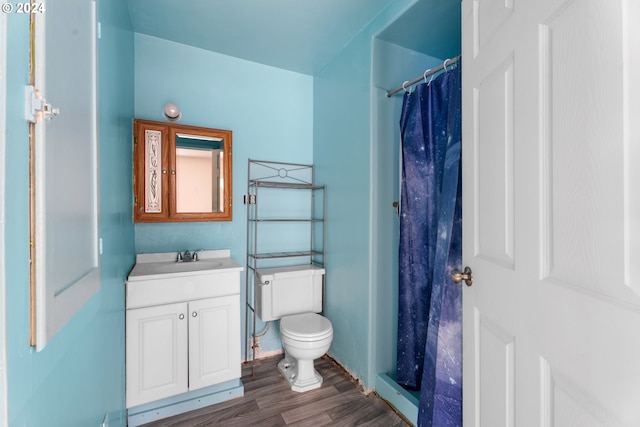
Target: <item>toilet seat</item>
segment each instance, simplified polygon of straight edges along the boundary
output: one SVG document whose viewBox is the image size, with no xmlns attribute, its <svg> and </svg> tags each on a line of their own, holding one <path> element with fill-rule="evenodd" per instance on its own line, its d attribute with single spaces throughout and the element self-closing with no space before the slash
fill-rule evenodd
<svg viewBox="0 0 640 427">
<path fill-rule="evenodd" d="M 282 317 L 280 321 L 280 331 L 283 337 L 293 340 L 307 342 L 312 342 L 325 339 L 333 335 L 333 330 L 331 322 L 326 318 L 315 313 L 305 313 Z"/>
</svg>

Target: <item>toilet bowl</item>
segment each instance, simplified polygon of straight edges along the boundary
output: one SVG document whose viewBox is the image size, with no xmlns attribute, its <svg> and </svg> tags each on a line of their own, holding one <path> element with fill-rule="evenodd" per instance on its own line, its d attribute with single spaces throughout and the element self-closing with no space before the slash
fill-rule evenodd
<svg viewBox="0 0 640 427">
<path fill-rule="evenodd" d="M 322 376 L 315 370 L 314 360 L 324 355 L 329 349 L 333 336 L 333 330 L 331 322 L 327 318 L 315 313 L 304 313 L 282 317 L 280 321 L 280 329 L 281 339 L 286 356 L 278 364 L 278 368 L 290 384 L 292 391 L 303 392 L 318 388 L 322 385 Z"/>
</svg>

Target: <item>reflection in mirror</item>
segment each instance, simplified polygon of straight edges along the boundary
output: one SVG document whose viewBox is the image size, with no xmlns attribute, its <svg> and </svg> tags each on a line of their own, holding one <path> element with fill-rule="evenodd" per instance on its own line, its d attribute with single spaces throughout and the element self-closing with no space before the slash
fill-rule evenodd
<svg viewBox="0 0 640 427">
<path fill-rule="evenodd" d="M 207 137 L 198 135 L 176 134 L 176 195 L 177 213 L 207 213 L 224 211 L 223 199 L 224 191 L 223 140 L 219 138 Z"/>
</svg>

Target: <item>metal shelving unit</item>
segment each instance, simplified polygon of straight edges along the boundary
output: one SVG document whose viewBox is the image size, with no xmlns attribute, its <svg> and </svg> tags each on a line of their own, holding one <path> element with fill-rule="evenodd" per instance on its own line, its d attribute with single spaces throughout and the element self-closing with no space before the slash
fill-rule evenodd
<svg viewBox="0 0 640 427">
<path fill-rule="evenodd" d="M 245 199 L 247 210 L 246 305 L 245 330 L 245 356 L 248 361 L 251 350 L 251 362 L 255 359 L 257 344 L 255 303 L 254 305 L 255 271 L 259 268 L 264 268 L 308 264 L 313 264 L 326 269 L 326 186 L 314 184 L 314 165 L 263 161 L 248 159 L 248 184 Z"/>
</svg>

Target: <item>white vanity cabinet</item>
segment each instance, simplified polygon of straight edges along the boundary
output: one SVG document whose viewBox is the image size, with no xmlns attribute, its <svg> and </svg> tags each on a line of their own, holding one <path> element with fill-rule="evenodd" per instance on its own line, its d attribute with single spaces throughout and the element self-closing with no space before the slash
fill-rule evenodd
<svg viewBox="0 0 640 427">
<path fill-rule="evenodd" d="M 127 409 L 239 378 L 241 374 L 240 303 L 240 272 L 243 268 L 230 258 L 209 263 L 201 257 L 201 261 L 192 262 L 193 266 L 175 264 L 175 270 L 184 269 L 188 271 L 173 271 L 171 263 L 155 269 L 152 262 L 145 263 L 138 260 L 127 281 L 126 326 L 126 376 L 127 382 L 126 397 Z M 205 269 L 215 265 L 212 270 Z"/>
</svg>

